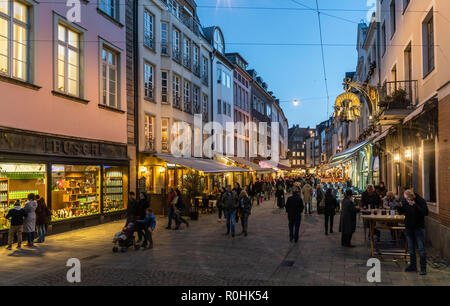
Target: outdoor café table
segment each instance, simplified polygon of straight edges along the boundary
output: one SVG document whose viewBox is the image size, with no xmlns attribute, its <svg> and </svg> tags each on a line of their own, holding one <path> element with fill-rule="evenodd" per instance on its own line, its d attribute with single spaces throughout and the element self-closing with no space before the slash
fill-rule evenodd
<svg viewBox="0 0 450 306">
<path fill-rule="evenodd" d="M 382 215 L 380 211 L 379 211 L 377 215 L 372 214 L 368 215 L 365 215 L 361 214 L 361 218 L 368 223 L 369 227 L 370 243 L 370 253 L 373 258 L 374 254 L 374 235 L 375 227 L 378 222 L 383 223 L 395 224 L 399 224 L 404 223 L 405 219 L 405 215 L 399 215 L 391 216 L 390 214 Z M 378 255 L 383 255 L 383 253 L 379 252 Z M 401 255 L 406 255 L 404 254 L 398 254 Z"/>
</svg>

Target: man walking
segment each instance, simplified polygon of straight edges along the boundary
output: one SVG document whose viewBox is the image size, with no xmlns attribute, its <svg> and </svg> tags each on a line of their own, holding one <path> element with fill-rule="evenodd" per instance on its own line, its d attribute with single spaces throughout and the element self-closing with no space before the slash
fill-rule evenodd
<svg viewBox="0 0 450 306">
<path fill-rule="evenodd" d="M 236 193 L 237 192 L 232 191 L 231 186 L 232 185 L 228 185 L 225 193 L 223 194 L 222 199 L 223 207 L 226 219 L 227 231 L 226 235 L 229 235 L 231 230 L 232 237 L 235 237 L 235 225 L 236 211 L 238 207 L 238 197 Z"/>
<path fill-rule="evenodd" d="M 410 265 L 405 270 L 405 272 L 417 272 L 416 245 L 418 249 L 420 257 L 420 275 L 426 275 L 426 253 L 424 243 L 424 235 L 425 237 L 424 228 L 425 218 L 428 214 L 428 208 L 425 200 L 411 190 L 406 190 L 404 193 L 404 198 L 398 206 L 398 213 L 405 215 L 406 238 L 407 238 L 410 257 Z"/>
<path fill-rule="evenodd" d="M 352 236 L 356 229 L 356 219 L 357 209 L 353 202 L 353 193 L 351 189 L 347 189 L 344 200 L 343 199 L 340 227 L 342 233 L 341 240 L 341 245 L 345 247 L 355 247 L 351 243 Z"/>
<path fill-rule="evenodd" d="M 176 194 L 173 188 L 171 187 L 169 187 L 168 200 L 168 227 L 167 225 L 166 229 L 171 229 L 172 221 L 174 218 L 175 220 L 175 213 L 174 204 L 173 202 L 176 197 Z"/>
<path fill-rule="evenodd" d="M 304 209 L 304 205 L 300 195 L 300 190 L 299 183 L 295 183 L 293 187 L 293 194 L 287 200 L 285 208 L 288 215 L 288 222 L 289 230 L 290 242 L 295 241 L 297 244 L 299 237 L 299 231 L 301 220 L 301 215 Z"/>
<path fill-rule="evenodd" d="M 312 186 L 307 182 L 302 189 L 302 192 L 305 205 L 306 206 L 305 211 L 305 216 L 308 212 L 311 216 L 311 204 L 313 193 L 314 191 Z"/>
</svg>

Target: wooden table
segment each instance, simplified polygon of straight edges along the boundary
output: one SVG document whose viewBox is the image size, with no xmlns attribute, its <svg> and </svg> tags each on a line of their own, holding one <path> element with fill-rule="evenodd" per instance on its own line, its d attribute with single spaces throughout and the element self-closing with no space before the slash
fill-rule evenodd
<svg viewBox="0 0 450 306">
<path fill-rule="evenodd" d="M 392 216 L 388 214 L 383 216 L 379 211 L 377 215 L 372 214 L 366 215 L 361 214 L 361 218 L 365 221 L 367 221 L 369 225 L 370 243 L 370 253 L 373 258 L 374 254 L 374 233 L 377 222 L 384 223 L 390 223 L 397 224 L 404 223 L 405 219 L 405 215 L 398 215 Z M 386 255 L 391 255 L 408 256 L 406 251 L 403 253 L 392 253 L 394 252 L 384 253 L 380 252 L 377 254 L 381 255 L 385 254 Z M 366 240 L 366 231 L 364 234 Z"/>
</svg>

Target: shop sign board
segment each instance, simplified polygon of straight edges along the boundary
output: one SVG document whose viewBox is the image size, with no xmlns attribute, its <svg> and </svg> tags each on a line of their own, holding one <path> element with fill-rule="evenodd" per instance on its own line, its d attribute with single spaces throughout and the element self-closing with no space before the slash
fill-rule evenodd
<svg viewBox="0 0 450 306">
<path fill-rule="evenodd" d="M 29 132 L 13 130 L 8 130 L 0 129 L 0 152 L 23 154 L 29 154 L 64 157 L 88 158 L 118 160 L 127 160 L 127 154 L 126 145 L 92 141 L 88 140 L 42 134 L 37 134 Z"/>
</svg>

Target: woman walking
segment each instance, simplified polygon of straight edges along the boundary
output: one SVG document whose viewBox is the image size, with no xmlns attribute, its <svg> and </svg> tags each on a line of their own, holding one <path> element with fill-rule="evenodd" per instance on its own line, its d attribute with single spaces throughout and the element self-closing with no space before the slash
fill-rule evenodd
<svg viewBox="0 0 450 306">
<path fill-rule="evenodd" d="M 250 213 L 251 215 L 252 204 L 250 200 L 246 191 L 242 190 L 240 194 L 239 201 L 239 212 L 241 219 L 242 229 L 242 233 L 247 237 L 248 220 Z"/>
<path fill-rule="evenodd" d="M 36 227 L 36 214 L 35 212 L 38 205 L 37 204 L 35 200 L 35 196 L 33 193 L 29 193 L 31 194 L 28 194 L 28 201 L 25 206 L 24 210 L 27 214 L 24 221 L 24 232 L 26 233 L 28 242 L 26 246 L 33 247 L 34 245 L 34 239 Z"/>
<path fill-rule="evenodd" d="M 43 243 L 45 240 L 46 232 L 46 228 L 48 225 L 50 220 L 49 220 L 51 216 L 51 212 L 50 210 L 46 205 L 44 198 L 41 198 L 38 194 L 36 197 L 37 201 L 37 205 L 35 213 L 36 213 L 36 225 L 38 232 L 38 238 L 37 243 Z"/>
<path fill-rule="evenodd" d="M 328 188 L 326 192 L 325 197 L 325 206 L 324 210 L 325 222 L 325 235 L 328 235 L 328 229 L 330 229 L 329 233 L 333 233 L 333 229 L 334 217 L 337 205 L 337 200 L 333 194 L 332 189 Z"/>
<path fill-rule="evenodd" d="M 322 188 L 320 184 L 317 184 L 316 191 L 316 197 L 317 213 L 320 214 L 323 212 L 325 196 Z M 332 190 L 331 187 L 330 189 Z"/>
</svg>

